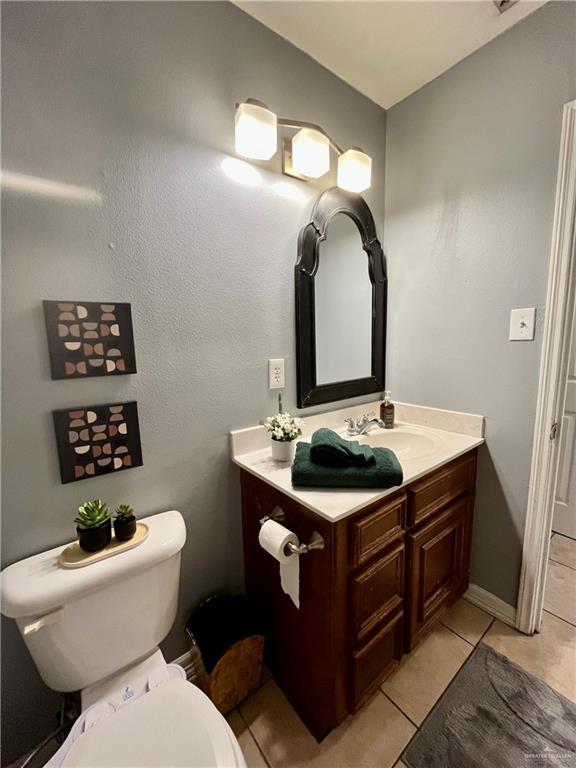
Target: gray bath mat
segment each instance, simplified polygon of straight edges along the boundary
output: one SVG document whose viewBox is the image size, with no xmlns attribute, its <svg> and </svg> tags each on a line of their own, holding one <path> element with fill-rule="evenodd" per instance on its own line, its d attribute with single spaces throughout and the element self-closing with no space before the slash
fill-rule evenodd
<svg viewBox="0 0 576 768">
<path fill-rule="evenodd" d="M 403 754 L 402 759 L 409 768 L 576 768 L 576 705 L 489 647 L 480 643 L 432 711 Z"/>
</svg>

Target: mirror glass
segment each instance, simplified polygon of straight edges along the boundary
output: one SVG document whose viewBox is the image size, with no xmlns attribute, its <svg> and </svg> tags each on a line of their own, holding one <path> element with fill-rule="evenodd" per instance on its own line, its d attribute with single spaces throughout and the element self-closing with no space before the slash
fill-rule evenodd
<svg viewBox="0 0 576 768">
<path fill-rule="evenodd" d="M 316 380 L 319 385 L 370 377 L 372 372 L 372 285 L 369 275 L 369 259 L 363 248 L 360 233 L 354 221 L 347 214 L 336 214 L 329 223 L 326 238 L 320 243 L 318 268 L 314 281 L 316 354 Z"/>
</svg>

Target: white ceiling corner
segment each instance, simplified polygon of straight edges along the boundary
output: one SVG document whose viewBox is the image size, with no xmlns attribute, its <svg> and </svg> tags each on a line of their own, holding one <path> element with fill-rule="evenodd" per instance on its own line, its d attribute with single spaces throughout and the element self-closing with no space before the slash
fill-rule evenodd
<svg viewBox="0 0 576 768">
<path fill-rule="evenodd" d="M 491 0 L 324 0 L 264 0 L 250 1 L 236 0 L 236 5 L 313 58 L 346 82 L 384 108 L 389 108 L 426 84 L 543 5 L 548 0 L 521 0 L 501 14 Z"/>
</svg>

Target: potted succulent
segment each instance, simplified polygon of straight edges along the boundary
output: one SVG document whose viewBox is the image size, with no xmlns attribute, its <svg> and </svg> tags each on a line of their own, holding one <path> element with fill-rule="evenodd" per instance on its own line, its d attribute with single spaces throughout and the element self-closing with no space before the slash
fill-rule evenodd
<svg viewBox="0 0 576 768">
<path fill-rule="evenodd" d="M 95 552 L 100 550 L 107 546 L 111 539 L 111 519 L 107 504 L 98 499 L 93 501 L 87 501 L 78 508 L 78 515 L 75 519 L 80 547 L 85 551 L 90 552 Z"/>
<path fill-rule="evenodd" d="M 264 420 L 263 425 L 270 434 L 271 438 L 271 448 L 272 456 L 276 461 L 289 462 L 293 460 L 295 449 L 295 445 L 294 441 L 302 434 L 302 427 L 303 423 L 301 419 L 293 417 L 288 413 L 284 413 L 281 394 L 278 394 L 278 413 L 275 415 Z"/>
<path fill-rule="evenodd" d="M 114 530 L 116 538 L 121 541 L 128 541 L 133 537 L 136 531 L 136 519 L 134 515 L 134 511 L 132 507 L 126 504 L 121 504 L 115 509 Z"/>
</svg>

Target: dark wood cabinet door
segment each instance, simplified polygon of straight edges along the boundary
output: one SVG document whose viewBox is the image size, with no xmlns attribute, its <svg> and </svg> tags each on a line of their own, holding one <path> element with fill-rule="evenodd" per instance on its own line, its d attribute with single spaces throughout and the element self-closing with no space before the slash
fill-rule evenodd
<svg viewBox="0 0 576 768">
<path fill-rule="evenodd" d="M 400 610 L 367 642 L 352 653 L 351 674 L 351 696 L 350 708 L 353 713 L 374 693 L 378 687 L 396 668 L 402 656 L 403 622 L 403 614 Z"/>
<path fill-rule="evenodd" d="M 418 639 L 444 610 L 455 602 L 467 590 L 473 497 L 465 495 L 419 529 L 407 535 L 408 573 L 407 608 L 407 650 L 411 650 Z"/>
<path fill-rule="evenodd" d="M 352 629 L 354 641 L 363 639 L 391 614 L 402 607 L 404 596 L 404 542 L 399 542 L 388 551 L 384 556 L 354 575 L 351 582 L 352 592 Z"/>
</svg>

